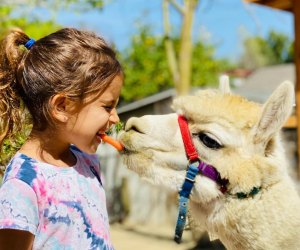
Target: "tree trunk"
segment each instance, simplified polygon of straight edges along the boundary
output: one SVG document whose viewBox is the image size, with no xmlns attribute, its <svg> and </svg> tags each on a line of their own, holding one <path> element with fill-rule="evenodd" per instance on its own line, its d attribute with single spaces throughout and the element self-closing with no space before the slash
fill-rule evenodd
<svg viewBox="0 0 300 250">
<path fill-rule="evenodd" d="M 178 68 L 178 64 L 176 56 L 176 54 L 173 42 L 170 35 L 171 33 L 171 29 L 169 21 L 168 0 L 163 0 L 162 4 L 163 12 L 163 23 L 165 36 L 164 37 L 164 41 L 169 69 L 171 73 L 174 84 L 176 90 L 179 89 L 180 80 Z"/>
<path fill-rule="evenodd" d="M 192 44 L 192 31 L 194 12 L 195 8 L 197 4 L 197 0 L 184 0 L 184 11 L 180 42 L 181 40 L 179 55 L 179 64 L 178 62 L 179 68 L 180 82 L 179 87 L 177 90 L 177 95 L 183 95 L 188 93 L 190 88 L 191 82 L 191 78 Z"/>
<path fill-rule="evenodd" d="M 198 0 L 184 0 L 184 5 L 182 6 L 175 0 L 162 0 L 163 16 L 163 21 L 165 36 L 165 44 L 166 54 L 170 71 L 172 75 L 173 80 L 177 95 L 183 95 L 188 93 L 190 88 L 191 83 L 192 49 L 192 31 L 193 21 L 195 9 L 198 3 Z M 174 48 L 173 42 L 170 36 L 171 30 L 169 20 L 168 4 L 172 4 L 182 16 L 182 20 L 180 41 L 180 45 L 178 57 L 176 57 L 176 52 Z"/>
</svg>

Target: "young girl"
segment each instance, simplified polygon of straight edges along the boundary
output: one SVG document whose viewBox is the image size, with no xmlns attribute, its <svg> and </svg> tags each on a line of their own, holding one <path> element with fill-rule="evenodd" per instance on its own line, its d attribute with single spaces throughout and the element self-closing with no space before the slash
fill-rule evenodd
<svg viewBox="0 0 300 250">
<path fill-rule="evenodd" d="M 23 106 L 27 108 L 31 116 L 33 126 L 29 138 L 8 164 L 0 191 L 0 249 L 40 249 L 108 249 L 113 249 L 110 239 L 105 197 L 100 177 L 98 160 L 94 154 L 101 140 L 100 136 L 119 120 L 116 110 L 116 106 L 123 81 L 122 69 L 112 49 L 100 38 L 91 33 L 65 28 L 36 41 L 20 31 L 12 31 L 1 43 L 0 68 L 0 119 L 2 132 L 0 136 L 1 142 L 19 129 L 24 117 Z"/>
</svg>

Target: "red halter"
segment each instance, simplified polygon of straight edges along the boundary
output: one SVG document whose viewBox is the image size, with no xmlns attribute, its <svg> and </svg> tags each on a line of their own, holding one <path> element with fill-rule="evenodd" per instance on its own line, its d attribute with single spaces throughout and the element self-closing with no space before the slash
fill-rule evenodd
<svg viewBox="0 0 300 250">
<path fill-rule="evenodd" d="M 188 127 L 188 123 L 185 117 L 180 115 L 178 117 L 178 121 L 183 141 L 186 153 L 187 156 L 190 163 L 192 163 L 198 161 L 199 163 L 198 170 L 199 168 L 200 173 L 216 182 L 220 185 L 220 191 L 224 194 L 227 190 L 228 179 L 222 179 L 218 171 L 212 166 L 200 160 L 200 158 L 196 150 L 192 140 L 190 132 Z"/>
<path fill-rule="evenodd" d="M 189 130 L 187 121 L 185 117 L 179 115 L 178 117 L 178 121 L 181 132 L 182 137 L 186 153 L 188 158 L 190 162 L 199 161 L 199 156 L 194 146 Z"/>
</svg>

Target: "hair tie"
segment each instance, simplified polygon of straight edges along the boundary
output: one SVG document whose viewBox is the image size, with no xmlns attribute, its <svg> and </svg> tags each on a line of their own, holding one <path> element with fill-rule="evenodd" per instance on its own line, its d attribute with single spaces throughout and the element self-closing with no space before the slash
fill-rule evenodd
<svg viewBox="0 0 300 250">
<path fill-rule="evenodd" d="M 35 41 L 34 39 L 29 39 L 25 44 L 24 46 L 29 50 L 30 50 L 30 48 L 34 45 Z"/>
</svg>

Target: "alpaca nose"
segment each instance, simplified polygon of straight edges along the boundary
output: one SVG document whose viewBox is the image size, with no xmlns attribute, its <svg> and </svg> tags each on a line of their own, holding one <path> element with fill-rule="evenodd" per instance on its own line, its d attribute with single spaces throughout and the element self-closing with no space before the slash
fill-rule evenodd
<svg viewBox="0 0 300 250">
<path fill-rule="evenodd" d="M 144 133 L 145 132 L 145 128 L 143 124 L 141 124 L 141 122 L 140 118 L 132 117 L 134 118 L 130 118 L 126 123 L 125 127 L 125 131 L 128 132 L 129 130 L 133 130 L 140 133 Z"/>
</svg>

